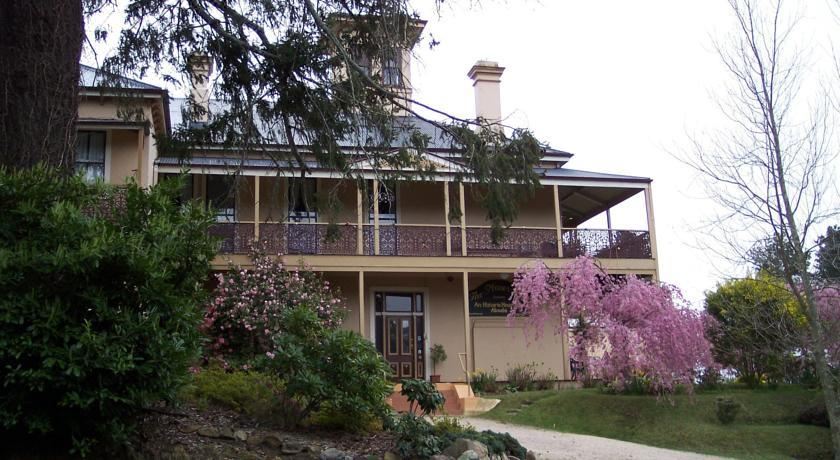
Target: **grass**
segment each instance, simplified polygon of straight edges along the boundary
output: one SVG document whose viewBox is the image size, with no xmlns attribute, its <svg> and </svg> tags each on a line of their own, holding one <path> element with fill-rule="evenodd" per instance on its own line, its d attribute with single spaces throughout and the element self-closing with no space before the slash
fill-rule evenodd
<svg viewBox="0 0 840 460">
<path fill-rule="evenodd" d="M 831 458 L 831 442 L 828 428 L 798 424 L 796 419 L 801 410 L 821 400 L 820 394 L 813 390 L 790 386 L 771 390 L 728 389 L 702 392 L 692 396 L 680 395 L 664 398 L 604 394 L 594 389 L 516 393 L 501 396 L 501 403 L 483 417 L 506 422 L 539 427 L 560 431 L 599 436 L 667 448 L 731 457 L 754 459 L 779 459 L 783 458 L 814 459 Z M 743 406 L 737 418 L 732 425 L 722 425 L 715 416 L 715 399 L 720 396 L 732 397 Z"/>
</svg>

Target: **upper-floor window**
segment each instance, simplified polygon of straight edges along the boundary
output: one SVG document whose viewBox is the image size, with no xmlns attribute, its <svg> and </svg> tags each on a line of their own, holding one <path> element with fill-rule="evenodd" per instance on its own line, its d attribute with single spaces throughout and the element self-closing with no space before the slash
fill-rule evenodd
<svg viewBox="0 0 840 460">
<path fill-rule="evenodd" d="M 317 222 L 317 210 L 315 204 L 316 180 L 309 178 L 289 178 L 288 203 L 288 213 L 290 222 L 314 223 Z"/>
<path fill-rule="evenodd" d="M 216 222 L 235 222 L 236 218 L 236 202 L 234 176 L 230 175 L 208 175 L 206 178 L 206 191 L 207 203 L 215 212 Z"/>
<path fill-rule="evenodd" d="M 354 50 L 352 57 L 355 62 L 361 69 L 363 74 L 368 76 L 371 75 L 371 62 L 369 56 L 364 52 L 360 50 Z"/>
<path fill-rule="evenodd" d="M 383 84 L 389 86 L 394 86 L 398 87 L 402 86 L 402 76 L 401 61 L 397 53 L 392 53 L 394 54 L 387 55 L 383 61 L 382 66 L 382 74 Z"/>
<path fill-rule="evenodd" d="M 176 202 L 179 206 L 190 201 L 193 197 L 194 179 L 194 175 L 187 175 L 183 180 L 181 186 L 179 195 L 176 198 Z M 162 183 L 165 181 L 176 180 L 180 180 L 180 174 L 172 173 L 161 173 L 159 176 L 159 182 Z"/>
<path fill-rule="evenodd" d="M 105 165 L 106 135 L 105 131 L 78 131 L 76 141 L 75 170 L 84 176 L 85 180 L 89 182 L 94 182 L 98 180 L 105 180 Z"/>
<path fill-rule="evenodd" d="M 397 202 L 396 183 L 393 181 L 379 181 L 379 192 L 378 211 L 380 224 L 395 224 L 397 220 Z M 371 205 L 369 215 L 369 221 L 373 222 L 375 218 L 373 207 Z M 371 186 L 368 199 L 368 203 L 374 203 L 372 187 Z"/>
</svg>

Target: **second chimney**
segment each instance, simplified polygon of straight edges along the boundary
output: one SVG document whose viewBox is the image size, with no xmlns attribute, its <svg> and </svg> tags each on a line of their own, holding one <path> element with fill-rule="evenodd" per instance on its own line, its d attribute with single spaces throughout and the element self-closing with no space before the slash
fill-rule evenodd
<svg viewBox="0 0 840 460">
<path fill-rule="evenodd" d="M 475 63 L 468 73 L 468 77 L 473 80 L 475 103 L 476 117 L 484 119 L 487 122 L 495 125 L 493 129 L 503 130 L 500 124 L 501 120 L 500 85 L 501 77 L 505 69 L 504 67 L 500 67 L 497 62 L 480 60 Z"/>
<path fill-rule="evenodd" d="M 211 90 L 210 89 L 210 77 L 213 71 L 213 62 L 211 58 L 206 55 L 194 54 L 189 59 L 189 67 L 191 87 L 190 92 L 191 101 L 194 105 L 191 111 L 193 122 L 209 122 Z"/>
</svg>

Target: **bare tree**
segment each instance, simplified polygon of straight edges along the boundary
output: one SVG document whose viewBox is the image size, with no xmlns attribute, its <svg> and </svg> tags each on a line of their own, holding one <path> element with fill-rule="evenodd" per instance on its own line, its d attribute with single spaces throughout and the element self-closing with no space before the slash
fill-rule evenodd
<svg viewBox="0 0 840 460">
<path fill-rule="evenodd" d="M 707 193 L 725 210 L 716 218 L 718 241 L 725 242 L 733 253 L 746 256 L 749 247 L 766 235 L 771 235 L 782 266 L 782 274 L 807 321 L 810 346 L 822 386 L 829 418 L 835 457 L 840 459 L 840 408 L 836 372 L 827 360 L 826 350 L 838 337 L 831 337 L 820 318 L 820 312 L 815 298 L 816 282 L 808 271 L 808 262 L 813 243 L 815 227 L 838 214 L 836 205 L 832 205 L 826 173 L 830 162 L 835 158 L 832 129 L 834 122 L 826 93 L 817 90 L 813 101 L 806 97 L 807 90 L 821 86 L 809 84 L 809 68 L 803 60 L 805 55 L 795 42 L 796 16 L 783 9 L 783 0 L 728 0 L 738 27 L 727 41 L 716 44 L 717 52 L 733 80 L 720 104 L 729 126 L 699 142 L 695 138 L 691 155 L 683 159 L 705 178 Z"/>
</svg>

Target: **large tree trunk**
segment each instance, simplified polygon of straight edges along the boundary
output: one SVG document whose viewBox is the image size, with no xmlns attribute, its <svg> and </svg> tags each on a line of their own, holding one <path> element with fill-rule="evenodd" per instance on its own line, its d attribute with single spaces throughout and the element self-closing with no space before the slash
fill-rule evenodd
<svg viewBox="0 0 840 460">
<path fill-rule="evenodd" d="M 68 170 L 73 166 L 76 124 L 78 105 L 79 63 L 84 35 L 82 0 L 11 0 L 0 2 L 0 29 L 3 35 L 0 41 L 0 165 L 15 169 L 28 168 L 40 163 Z"/>
</svg>

